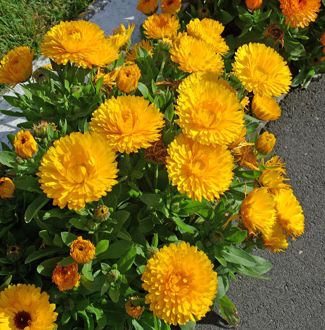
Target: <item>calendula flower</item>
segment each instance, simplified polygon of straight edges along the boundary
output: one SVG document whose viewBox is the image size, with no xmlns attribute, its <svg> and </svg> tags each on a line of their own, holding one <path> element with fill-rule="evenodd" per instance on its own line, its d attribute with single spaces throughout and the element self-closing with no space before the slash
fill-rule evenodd
<svg viewBox="0 0 325 330">
<path fill-rule="evenodd" d="M 186 27 L 188 35 L 204 41 L 209 44 L 209 45 L 216 53 L 224 55 L 229 51 L 229 48 L 225 41 L 221 36 L 221 34 L 224 30 L 224 26 L 219 22 L 215 20 L 209 18 L 205 18 L 201 20 L 197 18 L 191 20 Z"/>
<path fill-rule="evenodd" d="M 266 167 L 262 172 L 258 180 L 261 185 L 270 189 L 289 188 L 290 186 L 284 181 L 286 181 L 290 180 L 285 177 L 286 173 L 285 165 L 283 161 L 277 156 L 273 156 L 270 160 L 266 162 L 265 167 Z"/>
<path fill-rule="evenodd" d="M 213 48 L 203 40 L 199 39 L 193 37 L 183 33 L 178 36 L 175 40 L 170 50 L 171 58 L 172 61 L 178 64 L 180 69 L 185 72 L 212 72 L 219 75 L 223 72 L 224 64 L 223 60 L 220 54 L 216 54 Z"/>
<path fill-rule="evenodd" d="M 14 85 L 25 81 L 29 79 L 32 74 L 32 62 L 34 54 L 33 50 L 28 47 L 24 46 L 19 46 L 9 51 L 0 61 L 0 83 L 7 84 L 12 84 Z"/>
<path fill-rule="evenodd" d="M 161 39 L 165 38 L 170 39 L 174 39 L 177 35 L 177 31 L 179 30 L 180 26 L 178 18 L 176 16 L 168 14 L 154 14 L 146 19 L 144 23 L 143 22 L 144 33 L 148 39 Z"/>
<path fill-rule="evenodd" d="M 260 43 L 250 43 L 239 47 L 235 55 L 235 61 L 233 65 L 233 70 L 235 75 L 242 83 L 247 91 L 262 95 L 273 96 L 279 96 L 284 93 L 288 93 L 291 83 L 291 73 L 287 64 L 281 56 L 272 48 Z"/>
<path fill-rule="evenodd" d="M 134 24 L 128 25 L 126 28 L 123 24 L 119 24 L 121 25 L 113 31 L 113 35 L 108 37 L 109 42 L 114 46 L 112 47 L 119 49 L 126 45 L 131 38 L 132 34 L 134 30 L 135 26 Z"/>
<path fill-rule="evenodd" d="M 78 20 L 80 21 L 62 22 L 51 28 L 45 35 L 41 45 L 41 50 L 43 55 L 51 59 L 58 64 L 66 64 L 70 62 L 85 68 L 90 68 L 94 66 L 105 66 L 115 61 L 118 57 L 118 49 L 111 44 L 105 37 L 103 30 L 99 28 L 96 24 L 86 21 Z"/>
<path fill-rule="evenodd" d="M 269 193 L 267 188 L 256 188 L 248 194 L 242 203 L 240 211 L 241 218 L 245 227 L 248 230 L 249 234 L 256 235 L 260 233 L 265 234 L 269 234 L 271 231 L 273 226 L 275 225 L 276 217 L 275 203 L 273 199 L 273 196 Z"/>
<path fill-rule="evenodd" d="M 259 166 L 256 153 L 255 154 L 254 149 L 252 145 L 245 140 L 237 146 L 231 149 L 233 156 L 234 154 L 235 160 L 239 166 L 247 168 L 253 170 L 259 170 Z"/>
<path fill-rule="evenodd" d="M 89 262 L 94 259 L 96 250 L 94 245 L 93 245 L 91 241 L 87 240 L 84 240 L 80 235 L 78 238 L 71 243 L 70 250 L 70 255 L 77 263 L 81 264 L 85 264 Z"/>
<path fill-rule="evenodd" d="M 156 316 L 162 319 L 168 324 L 181 325 L 191 321 L 200 320 L 210 309 L 217 290 L 217 273 L 213 271 L 213 265 L 207 256 L 195 246 L 190 246 L 188 243 L 182 242 L 178 244 L 171 244 L 162 248 L 148 261 L 142 277 L 143 287 L 148 293 L 145 299 L 151 310 Z"/>
<path fill-rule="evenodd" d="M 288 235 L 292 235 L 293 237 L 297 237 L 301 236 L 304 232 L 304 216 L 302 208 L 299 202 L 291 189 L 276 189 L 271 193 L 273 193 L 277 215 L 277 220 Z"/>
<path fill-rule="evenodd" d="M 150 160 L 157 163 L 161 163 L 165 164 L 167 155 L 167 148 L 163 142 L 162 139 L 160 139 L 152 144 L 152 146 L 151 146 L 145 150 L 144 155 L 144 157 L 148 160 Z"/>
<path fill-rule="evenodd" d="M 10 330 L 13 329 L 9 327 L 9 318 L 7 314 L 2 310 L 0 308 L 0 329 L 3 330 Z"/>
<path fill-rule="evenodd" d="M 283 229 L 279 223 L 275 221 L 275 223 L 271 230 L 266 232 L 262 235 L 264 246 L 269 250 L 273 252 L 280 252 L 286 250 L 288 246 L 288 242 L 286 234 L 285 234 Z"/>
<path fill-rule="evenodd" d="M 272 152 L 276 143 L 276 139 L 275 135 L 269 132 L 263 132 L 259 137 L 256 142 L 255 146 L 258 151 L 263 154 L 268 154 Z"/>
<path fill-rule="evenodd" d="M 182 1 L 180 0 L 161 0 L 161 9 L 163 13 L 175 14 L 176 13 L 181 9 Z"/>
<path fill-rule="evenodd" d="M 160 139 L 161 134 L 161 130 L 164 124 L 163 115 L 155 105 L 150 103 L 142 97 L 136 96 L 121 96 L 107 100 L 93 113 L 90 126 L 93 131 L 105 137 L 108 144 L 116 151 L 128 153 L 135 152 L 142 148 L 146 148 L 150 147 L 152 143 Z"/>
<path fill-rule="evenodd" d="M 273 121 L 279 119 L 281 115 L 282 111 L 280 106 L 279 105 L 272 97 L 266 96 L 255 95 L 252 102 L 252 112 L 255 117 L 261 120 L 266 121 Z"/>
<path fill-rule="evenodd" d="M 219 145 L 203 145 L 190 139 L 182 134 L 175 138 L 168 148 L 168 155 L 166 161 L 168 176 L 173 185 L 177 186 L 178 190 L 193 199 L 200 201 L 204 198 L 208 200 L 218 199 L 226 190 L 228 190 L 233 178 L 234 162 L 230 152 L 226 147 Z"/>
<path fill-rule="evenodd" d="M 139 80 L 141 76 L 141 72 L 140 69 L 137 64 L 133 64 L 124 66 L 120 69 L 119 69 L 116 82 L 117 82 L 117 86 L 119 90 L 125 93 L 129 93 L 137 89 L 138 83 Z"/>
<path fill-rule="evenodd" d="M 14 141 L 14 145 L 15 151 L 17 155 L 24 159 L 31 158 L 36 153 L 38 149 L 38 145 L 30 131 L 20 130 L 15 136 Z"/>
<path fill-rule="evenodd" d="M 80 275 L 79 275 L 78 271 L 78 267 L 77 263 L 73 263 L 66 266 L 56 265 L 56 266 L 52 274 L 52 282 L 57 285 L 58 289 L 61 291 L 65 291 L 73 289 L 75 287 L 79 286 Z"/>
<path fill-rule="evenodd" d="M 38 174 L 42 190 L 48 197 L 53 199 L 53 205 L 57 205 L 61 208 L 67 207 L 73 210 L 78 210 L 84 207 L 87 203 L 96 201 L 107 194 L 117 182 L 117 164 L 115 160 L 115 154 L 102 137 L 94 134 L 75 132 L 54 142 L 54 146 L 50 147 L 42 159 Z"/>
<path fill-rule="evenodd" d="M 145 309 L 140 303 L 140 301 L 138 297 L 130 297 L 125 304 L 125 309 L 127 314 L 131 317 L 137 319 L 139 319 L 143 313 Z"/>
<path fill-rule="evenodd" d="M 138 0 L 138 3 L 136 8 L 144 14 L 146 15 L 150 15 L 154 13 L 157 9 L 158 5 L 158 0 Z"/>
<path fill-rule="evenodd" d="M 250 103 L 250 101 L 249 97 L 245 96 L 245 98 L 244 96 L 240 102 L 241 105 L 244 110 L 247 109 Z"/>
<path fill-rule="evenodd" d="M 230 144 L 236 140 L 243 128 L 244 124 L 244 113 L 241 108 L 235 92 L 226 81 L 222 80 L 211 74 L 205 73 L 197 73 L 189 76 L 183 80 L 178 89 L 179 94 L 176 107 L 176 113 L 179 117 L 178 122 L 184 133 L 194 140 L 204 144 Z"/>
<path fill-rule="evenodd" d="M 114 70 L 110 72 L 106 73 L 102 72 L 104 71 L 99 70 L 96 75 L 94 79 L 96 83 L 99 79 L 103 79 L 103 86 L 109 90 L 110 89 L 116 84 L 116 79 L 118 74 L 118 70 Z"/>
<path fill-rule="evenodd" d="M 263 2 L 263 0 L 245 0 L 246 7 L 250 10 L 253 10 L 251 11 L 258 9 L 262 6 Z"/>
<path fill-rule="evenodd" d="M 109 208 L 105 205 L 100 205 L 96 208 L 95 213 L 95 218 L 101 222 L 107 220 L 109 218 L 110 214 Z"/>
<path fill-rule="evenodd" d="M 9 329 L 16 330 L 24 329 L 25 330 L 52 330 L 56 328 L 55 322 L 57 318 L 57 314 L 55 311 L 56 305 L 49 302 L 49 295 L 45 292 L 41 292 L 41 289 L 34 286 L 34 285 L 19 284 L 15 285 L 11 285 L 2 291 L 0 293 L 0 309 L 2 312 L 3 318 L 7 318 L 5 324 L 9 325 Z M 3 329 L 1 324 L 1 330 Z"/>
<path fill-rule="evenodd" d="M 148 40 L 142 40 L 142 41 L 135 44 L 133 46 L 130 50 L 126 55 L 126 60 L 132 62 L 134 62 L 137 58 L 140 49 L 146 50 L 149 56 L 152 56 L 153 52 L 153 47 L 150 41 Z"/>
<path fill-rule="evenodd" d="M 15 189 L 15 185 L 11 179 L 7 177 L 1 177 L 0 180 L 0 197 L 1 199 L 5 199 L 12 198 L 14 194 Z"/>
<path fill-rule="evenodd" d="M 310 23 L 315 21 L 320 10 L 321 6 L 321 0 L 280 0 L 280 7 L 282 12 L 286 19 L 286 23 L 291 27 L 298 28 L 302 28 L 308 26 Z"/>
</svg>

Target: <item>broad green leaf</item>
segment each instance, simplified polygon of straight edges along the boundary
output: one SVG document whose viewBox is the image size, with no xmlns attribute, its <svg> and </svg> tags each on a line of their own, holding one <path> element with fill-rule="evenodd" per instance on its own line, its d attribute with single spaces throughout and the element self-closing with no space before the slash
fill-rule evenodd
<svg viewBox="0 0 325 330">
<path fill-rule="evenodd" d="M 6 151 L 1 151 L 0 154 L 0 164 L 4 165 L 8 167 L 13 167 L 15 163 L 16 159 L 16 154 L 14 152 Z"/>
<path fill-rule="evenodd" d="M 42 207 L 46 205 L 50 200 L 44 196 L 39 196 L 28 206 L 25 212 L 24 219 L 26 223 L 29 223 L 37 214 L 42 208 Z"/>
<path fill-rule="evenodd" d="M 77 239 L 77 236 L 69 232 L 61 232 L 61 238 L 64 244 L 68 246 L 75 240 Z"/>
<path fill-rule="evenodd" d="M 256 262 L 252 255 L 241 249 L 234 246 L 226 246 L 221 252 L 221 254 L 225 260 L 232 263 L 241 265 L 249 267 L 254 267 L 256 264 Z"/>
<path fill-rule="evenodd" d="M 102 240 L 98 242 L 96 246 L 96 256 L 97 256 L 103 253 L 108 249 L 109 245 L 109 241 L 107 240 Z"/>
<path fill-rule="evenodd" d="M 25 264 L 27 264 L 39 259 L 49 256 L 57 254 L 62 250 L 59 248 L 47 248 L 45 249 L 38 250 L 30 254 L 25 260 Z"/>
<path fill-rule="evenodd" d="M 130 269 L 135 259 L 137 250 L 135 245 L 132 245 L 128 252 L 119 260 L 118 264 L 118 268 L 122 274 L 123 273 L 124 273 Z"/>
<path fill-rule="evenodd" d="M 122 240 L 118 240 L 111 244 L 108 250 L 104 253 L 100 255 L 101 260 L 102 259 L 104 258 L 111 259 L 115 259 L 119 258 L 123 255 L 129 250 L 133 243 L 129 241 Z"/>
<path fill-rule="evenodd" d="M 225 295 L 218 301 L 218 306 L 220 315 L 231 325 L 236 326 L 240 323 L 240 319 L 238 315 L 237 309 L 235 305 L 230 299 L 230 298 Z"/>
</svg>

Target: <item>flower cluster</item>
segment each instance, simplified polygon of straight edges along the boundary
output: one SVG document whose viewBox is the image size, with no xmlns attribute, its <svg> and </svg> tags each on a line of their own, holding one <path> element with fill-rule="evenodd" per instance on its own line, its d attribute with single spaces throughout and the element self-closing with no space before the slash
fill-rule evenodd
<svg viewBox="0 0 325 330">
<path fill-rule="evenodd" d="M 62 22 L 45 34 L 40 51 L 51 60 L 51 64 L 33 73 L 31 67 L 33 51 L 19 48 L 6 54 L 0 65 L 0 81 L 11 85 L 23 81 L 25 94 L 8 98 L 19 110 L 25 121 L 15 136 L 9 136 L 0 153 L 0 214 L 2 246 L 0 250 L 0 273 L 6 276 L 0 296 L 0 327 L 6 329 L 46 330 L 83 328 L 146 329 L 170 329 L 171 325 L 189 325 L 203 318 L 216 302 L 223 318 L 234 325 L 239 321 L 235 308 L 226 293 L 234 274 L 261 277 L 272 267 L 268 261 L 253 254 L 251 246 L 264 247 L 274 252 L 286 250 L 289 237 L 296 239 L 304 233 L 304 217 L 302 209 L 288 181 L 284 162 L 273 152 L 276 142 L 275 134 L 259 130 L 263 121 L 276 120 L 281 116 L 281 109 L 274 97 L 288 92 L 292 82 L 290 70 L 285 60 L 274 48 L 255 42 L 239 46 L 232 61 L 231 43 L 224 37 L 225 25 L 211 18 L 195 18 L 185 24 L 180 19 L 181 0 L 159 1 L 161 13 L 156 13 L 158 1 L 140 0 L 137 7 L 148 15 L 143 24 L 144 39 L 132 46 L 131 37 L 135 25 L 120 26 L 108 37 L 98 25 L 84 21 Z M 246 1 L 252 12 L 261 4 Z"/>
</svg>

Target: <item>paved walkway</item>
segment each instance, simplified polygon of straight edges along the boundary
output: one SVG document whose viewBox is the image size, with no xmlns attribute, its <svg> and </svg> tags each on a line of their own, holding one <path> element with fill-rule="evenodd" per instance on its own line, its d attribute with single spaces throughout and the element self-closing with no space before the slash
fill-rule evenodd
<svg viewBox="0 0 325 330">
<path fill-rule="evenodd" d="M 304 236 L 291 244 L 286 253 L 274 255 L 262 253 L 272 261 L 274 266 L 270 273 L 271 281 L 265 281 L 243 278 L 231 286 L 231 296 L 238 307 L 241 318 L 240 330 L 314 330 L 325 329 L 325 264 L 324 260 L 325 212 L 324 194 L 325 186 L 324 164 L 325 156 L 325 75 L 320 80 L 312 82 L 308 90 L 295 90 L 286 97 L 282 103 L 283 115 L 280 120 L 269 125 L 269 129 L 278 136 L 277 152 L 285 159 L 293 187 L 304 208 L 306 219 L 306 232 Z M 139 36 L 139 28 L 144 16 L 135 10 L 137 0 L 111 0 L 90 19 L 98 24 L 109 34 L 119 23 L 136 22 L 135 41 Z M 198 328 L 203 330 L 222 329 L 215 314 L 211 313 Z M 15 128 L 15 121 L 0 116 L 0 135 Z M 0 108 L 6 105 L 0 101 Z"/>
</svg>

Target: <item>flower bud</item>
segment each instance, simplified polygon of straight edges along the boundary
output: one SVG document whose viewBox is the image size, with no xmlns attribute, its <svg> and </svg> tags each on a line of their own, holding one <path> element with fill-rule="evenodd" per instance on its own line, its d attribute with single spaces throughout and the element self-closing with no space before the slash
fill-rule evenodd
<svg viewBox="0 0 325 330">
<path fill-rule="evenodd" d="M 258 9 L 262 6 L 263 0 L 245 0 L 246 6 L 248 9 L 253 11 L 254 10 Z"/>
<path fill-rule="evenodd" d="M 276 139 L 275 135 L 269 132 L 265 132 L 261 134 L 255 144 L 256 148 L 260 153 L 265 154 L 271 153 L 276 143 Z"/>
<path fill-rule="evenodd" d="M 33 131 L 36 137 L 41 137 L 39 138 L 46 137 L 47 135 L 47 130 L 49 126 L 51 128 L 51 130 L 56 131 L 57 129 L 56 125 L 53 123 L 49 123 L 46 121 L 43 120 L 39 122 L 38 123 L 33 125 Z"/>
<path fill-rule="evenodd" d="M 95 213 L 96 220 L 98 220 L 100 222 L 106 221 L 109 218 L 110 214 L 109 208 L 105 205 L 100 205 L 96 208 Z"/>
<path fill-rule="evenodd" d="M 141 302 L 142 303 L 141 299 L 135 296 L 134 297 L 130 297 L 126 303 L 125 304 L 125 309 L 127 314 L 131 317 L 137 319 L 139 319 L 144 311 L 144 306 L 141 306 Z"/>
</svg>

